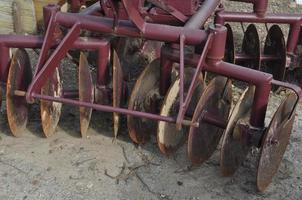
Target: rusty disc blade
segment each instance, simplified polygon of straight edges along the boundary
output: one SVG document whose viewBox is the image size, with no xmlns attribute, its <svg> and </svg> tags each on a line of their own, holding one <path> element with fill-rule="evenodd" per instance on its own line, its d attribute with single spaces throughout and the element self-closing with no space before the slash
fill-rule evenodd
<svg viewBox="0 0 302 200">
<path fill-rule="evenodd" d="M 227 24 L 225 25 L 227 29 L 227 35 L 225 51 L 224 61 L 231 63 L 235 63 L 235 47 L 234 40 L 233 31 L 230 25 L 231 24 Z"/>
<path fill-rule="evenodd" d="M 27 53 L 24 49 L 17 49 L 14 53 L 10 66 L 7 82 L 6 91 L 6 98 L 7 114 L 9 126 L 11 131 L 13 135 L 17 137 L 21 136 L 25 129 L 27 124 L 28 118 L 28 105 L 26 101 L 25 97 L 17 96 L 13 95 L 15 90 L 26 91 L 30 83 L 32 78 L 32 74 L 30 61 L 29 57 Z"/>
<path fill-rule="evenodd" d="M 263 192 L 268 186 L 271 182 L 274 176 L 278 171 L 278 169 L 289 142 L 290 136 L 292 132 L 295 115 L 297 97 L 294 93 L 290 93 L 287 97 L 281 104 L 277 110 L 263 138 L 262 143 L 261 155 L 259 161 L 258 165 L 257 178 L 257 187 L 259 191 Z"/>
<path fill-rule="evenodd" d="M 129 100 L 128 109 L 131 110 L 141 111 L 149 113 L 160 113 L 158 108 L 160 104 L 161 99 L 162 99 L 159 93 L 160 68 L 160 59 L 155 59 L 146 67 L 137 80 L 135 85 L 133 89 Z M 156 133 L 157 123 L 156 121 L 143 118 L 136 117 L 129 115 L 127 117 L 127 124 L 129 132 L 130 137 L 132 141 L 138 144 L 142 144 L 149 140 L 150 136 Z"/>
<path fill-rule="evenodd" d="M 92 77 L 89 69 L 89 65 L 85 54 L 81 52 L 80 56 L 79 69 L 79 99 L 82 103 L 83 102 L 93 103 L 94 99 L 94 86 L 92 81 Z M 87 133 L 89 126 L 91 118 L 92 112 L 92 108 L 82 107 L 80 107 L 80 124 L 81 134 L 83 138 L 87 137 Z"/>
<path fill-rule="evenodd" d="M 53 135 L 58 124 L 60 118 L 62 105 L 61 103 L 42 100 L 41 101 L 40 106 L 41 116 L 42 126 L 45 137 L 49 137 Z M 59 70 L 57 67 L 56 69 L 52 76 L 48 79 L 43 87 L 42 86 L 41 93 L 43 95 L 58 97 L 61 97 L 63 91 Z"/>
<path fill-rule="evenodd" d="M 243 121 L 249 123 L 251 110 L 254 96 L 255 88 L 254 86 L 250 86 L 247 90 L 245 90 L 232 112 L 226 129 L 224 133 L 223 137 L 220 162 L 222 172 L 224 176 L 229 176 L 235 173 L 235 172 L 245 159 L 250 148 L 241 138 L 242 134 L 237 127 L 237 123 Z"/>
<path fill-rule="evenodd" d="M 252 69 L 259 70 L 261 61 L 260 62 L 261 50 L 260 41 L 257 29 L 255 25 L 254 24 L 250 24 L 247 28 L 244 34 L 244 37 L 242 45 L 242 54 L 251 58 L 252 59 L 242 60 L 239 63 L 245 67 L 251 68 Z"/>
<path fill-rule="evenodd" d="M 281 29 L 278 25 L 273 25 L 270 29 L 267 36 L 265 43 L 264 52 L 265 55 L 274 57 L 279 59 L 273 59 L 270 61 L 266 61 L 263 66 L 262 70 L 268 73 L 272 74 L 274 79 L 282 81 L 284 78 L 286 70 L 286 47 L 283 33 Z"/>
<path fill-rule="evenodd" d="M 181 130 L 177 129 L 176 124 L 160 121 L 158 124 L 157 135 L 157 139 L 158 145 L 162 153 L 166 154 L 170 154 L 177 150 L 178 148 L 185 140 L 186 135 L 188 131 L 188 127 L 183 127 Z M 162 104 L 160 115 L 162 116 L 175 117 L 176 119 L 179 109 L 179 92 L 180 86 L 179 88 L 180 81 L 178 77 L 171 86 L 168 91 Z M 198 83 L 195 89 L 190 103 L 186 114 L 191 117 L 193 114 L 199 99 L 203 91 L 204 87 L 204 83 L 203 78 L 201 73 L 199 77 Z M 185 68 L 184 85 L 184 91 L 188 91 L 192 78 L 196 70 L 189 68 Z"/>
<path fill-rule="evenodd" d="M 203 114 L 210 114 L 216 116 L 220 119 L 226 122 L 228 119 L 231 107 L 232 101 L 232 86 L 231 81 L 224 77 L 218 77 L 214 78 L 207 87 L 203 93 L 197 105 L 195 112 L 193 116 L 193 122 L 199 122 L 199 128 L 191 127 L 190 129 L 188 141 L 188 154 L 190 159 L 193 164 L 200 164 L 207 160 L 214 153 L 223 133 L 223 129 L 220 128 L 214 125 L 209 124 L 203 121 Z"/>
<path fill-rule="evenodd" d="M 113 82 L 113 107 L 120 107 L 121 103 L 122 94 L 123 86 L 123 75 L 122 68 L 120 62 L 120 60 L 116 51 L 113 50 L 113 60 L 112 64 Z M 113 122 L 114 134 L 115 138 L 117 137 L 120 125 L 120 117 L 119 113 L 113 113 Z"/>
</svg>

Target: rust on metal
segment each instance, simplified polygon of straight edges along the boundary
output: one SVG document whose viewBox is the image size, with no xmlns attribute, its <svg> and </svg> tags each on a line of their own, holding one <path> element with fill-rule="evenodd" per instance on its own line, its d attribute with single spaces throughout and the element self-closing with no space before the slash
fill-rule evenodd
<svg viewBox="0 0 302 200">
<path fill-rule="evenodd" d="M 112 70 L 113 90 L 113 107 L 120 107 L 121 103 L 122 94 L 123 88 L 123 73 L 119 58 L 117 53 L 114 49 L 113 51 L 112 56 L 113 61 L 112 62 Z M 113 112 L 113 122 L 114 134 L 115 138 L 117 137 L 120 125 L 120 114 L 115 112 Z"/>
<path fill-rule="evenodd" d="M 222 136 L 221 167 L 224 175 L 232 175 L 243 161 L 252 146 L 259 147 L 262 139 L 262 150 L 258 169 L 257 186 L 260 191 L 264 191 L 277 171 L 288 142 L 294 119 L 294 113 L 299 99 L 302 95 L 301 88 L 282 81 L 287 67 L 296 68 L 295 64 L 301 64 L 301 14 L 276 14 L 266 13 L 269 0 L 232 0 L 254 4 L 252 12 L 227 12 L 221 0 L 151 0 L 147 1 L 135 0 L 109 0 L 96 2 L 91 6 L 86 1 L 78 0 L 69 1 L 72 12 L 78 12 L 81 6 L 87 7 L 80 13 L 60 12 L 61 0 L 51 0 L 60 4 L 43 6 L 39 6 L 38 25 L 43 19 L 46 31 L 37 36 L 23 35 L 0 35 L 0 82 L 7 82 L 6 101 L 9 126 L 15 136 L 20 136 L 26 127 L 28 110 L 28 103 L 41 102 L 42 128 L 47 138 L 54 134 L 60 118 L 62 103 L 80 107 L 80 125 L 82 136 L 86 137 L 92 110 L 113 113 L 113 122 L 114 136 L 117 137 L 122 114 L 127 116 L 127 123 L 131 139 L 138 144 L 146 143 L 151 135 L 156 134 L 160 150 L 166 154 L 173 153 L 186 139 L 189 132 L 188 150 L 190 158 L 194 164 L 200 164 L 210 157 Z M 96 51 L 97 63 L 96 77 L 92 76 L 88 62 L 93 63 L 93 57 L 88 58 L 82 53 L 79 61 L 78 90 L 63 90 L 58 64 L 73 50 L 80 52 Z M 28 32 L 22 25 L 35 26 L 37 22 L 21 16 L 32 16 L 33 12 L 26 12 L 33 9 L 33 4 L 25 5 L 27 1 L 17 0 L 13 7 L 5 2 L 1 4 L 7 15 L 15 15 L 15 28 L 11 16 L 7 16 L 7 20 L 0 20 L 4 26 L 0 27 L 0 32 L 11 30 L 19 32 Z M 126 109 L 123 104 L 126 91 L 132 86 L 132 79 L 127 80 L 129 70 L 123 71 L 121 64 L 129 64 L 132 56 L 148 54 L 146 59 L 157 58 L 146 67 L 136 82 Z M 290 94 L 279 108 L 266 132 L 265 121 L 267 107 L 272 86 L 284 87 L 295 92 L 297 96 Z M 245 32 L 241 53 L 235 55 L 234 35 L 231 26 L 227 23 L 250 24 Z M 251 85 L 242 95 L 229 118 L 232 98 L 232 87 L 231 83 L 232 79 Z M 31 67 L 25 48 L 41 49 L 33 78 L 31 80 Z M 270 28 L 262 52 L 256 25 L 260 24 L 275 24 Z M 138 46 L 130 44 L 130 37 L 139 40 L 147 41 L 140 52 Z M 284 24 L 290 26 L 286 44 L 279 24 Z M 206 88 L 202 72 L 215 77 Z M 18 49 L 11 60 L 10 49 Z M 209 18 L 214 15 L 214 24 Z M 40 5 L 41 0 L 37 0 L 36 5 Z M 85 32 L 85 37 L 80 36 Z"/>
<path fill-rule="evenodd" d="M 141 74 L 137 80 L 130 97 L 128 105 L 128 109 L 131 110 L 143 111 L 149 113 L 159 113 L 158 107 L 162 98 L 159 94 L 160 65 L 160 59 L 155 59 L 149 64 Z M 151 135 L 155 135 L 156 133 L 157 124 L 156 121 L 144 118 L 140 118 L 128 115 L 127 120 L 128 129 L 130 137 L 135 143 L 140 144 L 144 143 L 148 141 Z"/>
<path fill-rule="evenodd" d="M 42 126 L 45 137 L 50 137 L 54 134 L 60 118 L 62 105 L 61 103 L 49 101 L 41 100 L 40 105 L 40 107 Z M 60 74 L 58 68 L 56 68 L 55 72 L 48 78 L 41 90 L 41 94 L 44 95 L 52 96 L 57 97 L 61 97 L 63 91 Z"/>
<path fill-rule="evenodd" d="M 226 129 L 224 133 L 222 144 L 221 153 L 221 157 L 220 161 L 222 173 L 225 176 L 229 176 L 234 174 L 235 172 L 245 159 L 251 147 L 241 138 L 242 133 L 238 127 L 239 122 L 248 122 L 251 115 L 251 110 L 253 102 L 255 90 L 255 86 L 251 86 L 246 89 L 240 98 L 233 110 L 231 115 Z"/>
<path fill-rule="evenodd" d="M 196 107 L 192 120 L 199 122 L 199 128 L 191 127 L 190 130 L 188 140 L 188 154 L 190 159 L 193 164 L 200 164 L 207 160 L 211 156 L 215 150 L 220 140 L 224 130 L 212 124 L 205 122 L 202 116 L 207 113 L 211 113 L 212 115 L 219 116 L 220 119 L 227 122 L 232 102 L 232 86 L 231 82 L 225 77 L 218 76 L 214 78 L 206 88 L 201 97 Z"/>
<path fill-rule="evenodd" d="M 261 148 L 261 154 L 258 165 L 257 178 L 257 187 L 259 191 L 263 192 L 268 186 L 271 182 L 274 176 L 277 172 L 289 142 L 293 127 L 295 116 L 295 112 L 298 98 L 296 94 L 290 93 L 286 98 L 281 104 L 274 115 L 272 120 L 263 138 Z"/>
<path fill-rule="evenodd" d="M 10 129 L 13 135 L 19 138 L 23 133 L 26 127 L 28 120 L 28 105 L 24 96 L 14 96 L 15 89 L 16 90 L 26 91 L 30 83 L 32 78 L 32 74 L 30 61 L 29 57 L 27 53 L 24 49 L 17 49 L 14 53 L 11 63 L 8 76 L 6 88 L 6 102 L 7 116 Z"/>
<path fill-rule="evenodd" d="M 93 103 L 94 99 L 94 85 L 93 85 L 91 73 L 89 68 L 89 64 L 86 56 L 82 51 L 80 55 L 79 68 L 79 96 L 79 100 L 83 102 L 86 102 Z M 87 137 L 87 133 L 89 126 L 91 118 L 92 112 L 92 108 L 90 108 L 80 107 L 80 126 L 81 134 L 83 138 Z"/>
<path fill-rule="evenodd" d="M 164 122 L 160 121 L 162 122 L 158 122 L 157 135 L 157 139 L 158 145 L 162 153 L 166 154 L 170 154 L 177 150 L 180 145 L 185 141 L 188 130 L 188 127 L 184 127 L 179 130 L 175 124 Z M 160 111 L 160 115 L 165 116 L 169 116 L 173 117 L 177 116 L 177 114 L 179 107 L 180 99 L 179 101 L 180 86 L 179 88 L 180 80 L 178 76 L 177 79 L 171 85 L 163 101 L 162 106 Z M 191 99 L 186 115 L 192 116 L 193 114 L 199 99 L 204 89 L 204 83 L 203 78 L 201 73 L 198 79 L 198 81 Z M 184 81 L 184 91 L 188 91 L 191 82 L 190 81 L 194 74 L 195 70 L 191 68 L 185 68 Z"/>
</svg>

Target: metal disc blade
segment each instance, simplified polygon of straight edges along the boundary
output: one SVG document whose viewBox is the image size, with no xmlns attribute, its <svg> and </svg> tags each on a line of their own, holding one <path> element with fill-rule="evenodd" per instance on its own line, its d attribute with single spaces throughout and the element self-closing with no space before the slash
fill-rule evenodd
<svg viewBox="0 0 302 200">
<path fill-rule="evenodd" d="M 116 51 L 113 51 L 113 74 L 113 107 L 120 107 L 121 103 L 122 94 L 123 86 L 123 75 L 122 68 L 120 62 L 120 60 Z M 113 113 L 113 120 L 114 136 L 117 137 L 119 129 L 120 123 L 120 115 L 117 113 Z"/>
<path fill-rule="evenodd" d="M 242 54 L 251 58 L 251 59 L 246 60 L 242 60 L 241 59 L 240 64 L 244 66 L 252 69 L 259 70 L 261 61 L 260 62 L 261 50 L 260 41 L 257 29 L 255 25 L 254 24 L 250 24 L 245 32 L 243 41 L 242 46 Z"/>
<path fill-rule="evenodd" d="M 261 155 L 259 161 L 257 175 L 257 187 L 259 191 L 263 192 L 268 186 L 271 182 L 274 176 L 278 171 L 279 166 L 282 160 L 284 154 L 288 145 L 293 126 L 295 115 L 296 103 L 298 97 L 294 93 L 290 93 L 287 97 L 281 104 L 275 114 L 263 138 L 262 143 Z"/>
<path fill-rule="evenodd" d="M 159 93 L 160 68 L 160 59 L 155 59 L 146 67 L 137 80 L 133 89 L 130 97 L 128 109 L 131 110 L 141 111 L 149 113 L 160 113 L 158 108 L 160 104 L 161 99 L 162 99 Z M 129 132 L 130 137 L 132 141 L 138 144 L 142 144 L 149 140 L 150 135 L 156 134 L 157 122 L 155 121 L 144 118 L 134 117 L 128 114 L 127 119 L 127 124 Z"/>
<path fill-rule="evenodd" d="M 41 101 L 40 106 L 41 116 L 42 126 L 44 134 L 47 138 L 53 135 L 58 124 L 60 118 L 61 112 L 62 104 L 57 102 L 53 102 L 42 100 Z M 46 82 L 44 86 L 42 87 L 41 92 L 42 95 L 61 97 L 62 95 L 63 90 L 60 75 L 58 67 L 53 74 Z"/>
<path fill-rule="evenodd" d="M 25 129 L 27 124 L 28 118 L 28 105 L 26 101 L 25 97 L 17 96 L 13 95 L 15 90 L 27 91 L 27 89 L 30 83 L 32 78 L 32 74 L 30 61 L 29 57 L 27 53 L 24 49 L 17 49 L 14 54 L 11 63 L 8 76 L 6 90 L 6 98 L 7 114 L 9 126 L 11 131 L 13 135 L 17 137 L 21 136 Z"/>
<path fill-rule="evenodd" d="M 265 55 L 274 57 L 279 59 L 273 59 L 270 61 L 266 61 L 263 66 L 262 70 L 273 75 L 274 79 L 282 81 L 284 79 L 286 68 L 286 47 L 283 33 L 281 29 L 278 25 L 273 25 L 270 29 L 267 36 L 265 43 L 264 52 Z"/>
<path fill-rule="evenodd" d="M 228 24 L 225 25 L 227 29 L 227 37 L 226 41 L 225 54 L 224 61 L 231 63 L 235 63 L 235 49 L 234 40 L 233 31 L 230 25 Z"/>
<path fill-rule="evenodd" d="M 94 88 L 91 75 L 89 68 L 89 64 L 88 63 L 87 58 L 84 53 L 80 53 L 79 72 L 79 100 L 83 102 L 93 103 L 94 99 Z M 87 137 L 87 133 L 89 126 L 91 118 L 92 113 L 92 109 L 90 108 L 84 107 L 80 107 L 80 124 L 81 134 L 83 138 Z"/>
<path fill-rule="evenodd" d="M 188 127 L 184 127 L 180 130 L 177 129 L 176 124 L 159 121 L 158 123 L 157 136 L 158 145 L 162 153 L 167 154 L 173 153 L 185 140 L 185 137 L 188 131 Z M 178 77 L 175 82 L 170 87 L 162 104 L 160 115 L 163 116 L 176 117 L 178 113 L 179 109 L 179 87 L 180 81 Z M 202 93 L 204 88 L 204 84 L 202 75 L 200 74 L 197 86 L 194 91 L 187 113 L 192 116 L 193 114 L 199 99 Z M 185 82 L 184 87 L 184 91 L 188 91 L 192 78 L 196 70 L 189 68 L 185 68 L 185 76 L 184 78 Z"/>
<path fill-rule="evenodd" d="M 152 59 L 153 58 L 155 59 L 160 57 L 160 51 L 162 44 L 162 42 L 148 40 L 147 42 L 146 40 L 141 50 L 143 54 L 147 56 Z"/>
<path fill-rule="evenodd" d="M 250 86 L 247 90 L 245 90 L 235 107 L 231 115 L 226 129 L 224 133 L 221 151 L 221 157 L 220 159 L 221 169 L 224 176 L 229 176 L 235 173 L 235 172 L 245 159 L 250 148 L 249 146 L 242 141 L 240 137 L 241 135 L 240 130 L 238 133 L 237 125 L 238 121 L 249 122 L 252 105 L 254 96 L 255 88 L 254 86 Z"/>
<path fill-rule="evenodd" d="M 193 116 L 193 122 L 199 122 L 199 128 L 191 127 L 190 129 L 188 141 L 188 153 L 189 157 L 193 164 L 200 164 L 208 159 L 214 153 L 223 133 L 223 129 L 207 123 L 203 121 L 202 116 L 204 114 L 209 114 L 217 116 L 220 119 L 226 122 L 228 119 L 231 107 L 232 101 L 232 86 L 231 81 L 224 77 L 215 77 L 210 83 L 205 90 L 200 99 L 197 105 L 195 112 Z"/>
</svg>

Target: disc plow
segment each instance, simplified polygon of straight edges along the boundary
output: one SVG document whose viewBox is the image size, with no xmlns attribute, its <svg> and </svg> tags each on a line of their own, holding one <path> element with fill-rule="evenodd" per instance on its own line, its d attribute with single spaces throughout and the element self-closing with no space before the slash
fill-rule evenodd
<svg viewBox="0 0 302 200">
<path fill-rule="evenodd" d="M 112 113 L 114 138 L 118 137 L 122 115 L 126 116 L 129 135 L 132 141 L 137 144 L 145 144 L 152 137 L 156 137 L 160 151 L 167 155 L 173 154 L 182 144 L 187 144 L 188 157 L 194 165 L 199 165 L 208 160 L 221 142 L 221 154 L 220 161 L 222 174 L 226 176 L 233 175 L 243 162 L 253 146 L 261 149 L 256 180 L 258 191 L 264 191 L 268 186 L 277 172 L 292 132 L 296 109 L 302 93 L 300 87 L 283 81 L 287 70 L 299 67 L 299 52 L 297 48 L 301 43 L 301 31 L 302 15 L 294 14 L 270 14 L 266 12 L 268 4 L 268 0 L 235 0 L 239 2 L 253 4 L 253 12 L 227 12 L 220 0 L 194 0 L 190 1 L 174 0 L 106 0 L 93 3 L 84 1 L 71 1 L 72 12 L 61 12 L 60 4 L 43 7 L 43 35 L 0 35 L 0 78 L 2 83 L 1 94 L 5 96 L 8 124 L 14 136 L 21 137 L 26 128 L 30 104 L 39 104 L 44 135 L 50 138 L 55 132 L 60 118 L 62 106 L 66 104 L 79 107 L 80 129 L 81 136 L 87 138 L 92 112 L 96 111 Z M 133 86 L 129 88 L 128 72 L 138 66 L 126 66 L 124 61 L 132 60 L 127 51 L 130 47 L 129 38 L 141 40 L 140 52 L 146 55 L 153 54 L 154 59 L 146 64 Z M 68 56 L 78 65 L 77 90 L 67 90 L 62 80 L 61 61 Z M 271 91 L 277 88 L 287 89 L 286 95 L 269 124 L 264 124 Z M 245 30 L 241 49 L 238 53 L 235 47 L 231 23 L 249 24 Z M 233 105 L 233 83 L 238 81 L 244 82 L 247 87 L 235 105 Z M 268 29 L 264 44 L 260 41 L 257 29 L 253 23 L 262 24 L 273 24 Z M 35 49 L 39 56 L 33 72 L 29 54 L 25 49 Z M 278 24 L 289 24 L 289 35 L 286 41 L 282 30 Z M 91 63 L 95 65 L 96 76 L 92 76 Z M 214 23 L 208 21 L 214 13 Z M 205 74 L 211 74 L 211 79 L 206 78 Z"/>
</svg>

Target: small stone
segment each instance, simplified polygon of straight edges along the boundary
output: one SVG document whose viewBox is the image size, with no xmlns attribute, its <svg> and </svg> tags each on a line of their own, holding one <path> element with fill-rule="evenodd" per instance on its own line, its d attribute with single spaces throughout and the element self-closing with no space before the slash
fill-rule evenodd
<svg viewBox="0 0 302 200">
<path fill-rule="evenodd" d="M 36 185 L 40 182 L 37 180 L 33 180 L 32 183 L 32 185 Z"/>
<path fill-rule="evenodd" d="M 93 183 L 89 183 L 88 185 L 87 183 L 87 188 L 90 189 L 93 187 Z"/>
<path fill-rule="evenodd" d="M 177 184 L 180 186 L 184 185 L 183 184 L 183 182 L 179 181 L 177 181 Z"/>
<path fill-rule="evenodd" d="M 4 155 L 5 151 L 6 150 L 2 149 L 0 151 L 0 155 Z"/>
<path fill-rule="evenodd" d="M 52 169 L 53 168 L 49 167 L 45 170 L 47 171 L 51 171 Z"/>
</svg>

